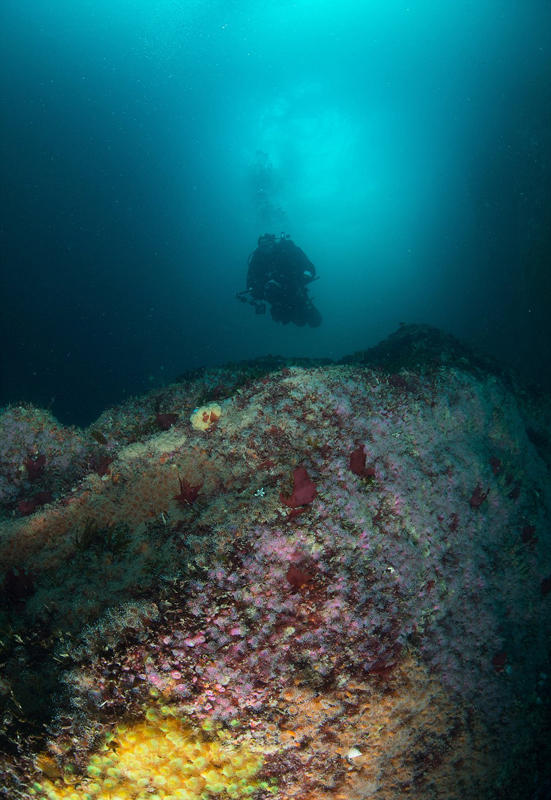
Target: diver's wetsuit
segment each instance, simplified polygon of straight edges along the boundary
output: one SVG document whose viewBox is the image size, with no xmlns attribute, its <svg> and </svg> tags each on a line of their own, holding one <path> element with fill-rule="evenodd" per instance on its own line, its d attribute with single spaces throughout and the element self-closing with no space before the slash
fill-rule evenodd
<svg viewBox="0 0 551 800">
<path fill-rule="evenodd" d="M 271 315 L 274 321 L 286 324 L 290 322 L 300 326 L 309 325 L 314 328 L 321 324 L 321 315 L 308 296 L 307 284 L 316 279 L 315 267 L 302 250 L 289 239 L 266 234 L 259 239 L 259 245 L 249 258 L 249 267 L 247 277 L 247 291 L 255 301 L 268 301 L 271 305 Z"/>
</svg>

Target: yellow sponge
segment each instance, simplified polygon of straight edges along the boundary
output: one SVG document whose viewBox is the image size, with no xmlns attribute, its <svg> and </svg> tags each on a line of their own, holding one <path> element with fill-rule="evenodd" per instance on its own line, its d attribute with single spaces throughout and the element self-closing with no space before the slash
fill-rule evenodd
<svg viewBox="0 0 551 800">
<path fill-rule="evenodd" d="M 262 757 L 246 745 L 230 745 L 229 736 L 219 729 L 216 738 L 208 740 L 202 733 L 195 732 L 166 706 L 160 711 L 150 709 L 143 720 L 130 725 L 119 725 L 97 753 L 92 756 L 87 767 L 87 775 L 79 777 L 70 772 L 58 778 L 46 777 L 48 773 L 44 770 L 45 780 L 34 784 L 30 793 L 41 800 L 205 800 L 215 794 L 239 800 L 250 797 L 259 787 L 254 777 L 262 765 Z"/>
<path fill-rule="evenodd" d="M 197 430 L 207 430 L 218 422 L 222 412 L 221 406 L 215 403 L 210 403 L 210 404 L 197 408 L 193 412 L 190 418 L 191 423 L 193 428 Z"/>
</svg>

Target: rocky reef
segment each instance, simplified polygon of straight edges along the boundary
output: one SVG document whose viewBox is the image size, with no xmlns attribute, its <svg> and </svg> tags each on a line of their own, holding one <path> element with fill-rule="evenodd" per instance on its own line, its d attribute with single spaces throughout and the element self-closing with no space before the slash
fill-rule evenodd
<svg viewBox="0 0 551 800">
<path fill-rule="evenodd" d="M 268 359 L 187 374 L 174 384 L 106 411 L 87 431 L 64 428 L 46 412 L 14 405 L 0 412 L 0 743 L 1 797 L 18 800 L 174 800 L 243 798 L 292 800 L 430 800 L 531 798 L 548 777 L 551 603 L 551 403 L 518 387 L 513 380 L 448 336 L 426 326 L 405 326 L 379 346 L 336 363 Z"/>
</svg>

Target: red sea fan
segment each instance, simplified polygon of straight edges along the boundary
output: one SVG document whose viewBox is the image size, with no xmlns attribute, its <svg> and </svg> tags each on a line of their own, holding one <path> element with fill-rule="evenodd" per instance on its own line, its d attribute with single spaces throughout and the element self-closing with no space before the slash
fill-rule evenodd
<svg viewBox="0 0 551 800">
<path fill-rule="evenodd" d="M 300 506 L 306 505 L 312 502 L 316 496 L 316 489 L 315 485 L 308 475 L 307 470 L 303 467 L 296 467 L 293 473 L 294 486 L 292 494 L 287 497 L 280 493 L 280 499 L 282 503 L 291 508 L 296 508 Z"/>
<path fill-rule="evenodd" d="M 366 466 L 366 455 L 364 445 L 360 444 L 357 448 L 350 453 L 349 460 L 349 468 L 352 473 L 358 476 L 366 478 L 371 478 L 375 477 L 375 468 L 372 466 Z"/>
<path fill-rule="evenodd" d="M 480 508 L 483 503 L 486 499 L 488 495 L 490 490 L 483 491 L 482 487 L 478 484 L 473 491 L 473 492 L 469 501 L 471 508 L 475 509 Z"/>
<path fill-rule="evenodd" d="M 174 496 L 174 500 L 176 500 L 181 507 L 185 507 L 194 503 L 202 487 L 203 483 L 193 486 L 184 478 L 178 477 L 179 482 L 180 492 Z"/>
<path fill-rule="evenodd" d="M 28 478 L 32 482 L 37 481 L 43 475 L 46 464 L 46 456 L 43 454 L 38 454 L 34 455 L 28 454 L 24 461 L 24 465 L 26 469 Z"/>
</svg>

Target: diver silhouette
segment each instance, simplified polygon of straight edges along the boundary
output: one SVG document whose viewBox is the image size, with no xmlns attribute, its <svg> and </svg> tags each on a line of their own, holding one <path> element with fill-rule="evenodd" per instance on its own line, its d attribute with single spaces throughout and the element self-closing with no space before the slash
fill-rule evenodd
<svg viewBox="0 0 551 800">
<path fill-rule="evenodd" d="M 302 250 L 283 232 L 279 237 L 267 233 L 258 238 L 258 246 L 248 258 L 247 289 L 237 294 L 239 300 L 250 303 L 259 314 L 266 312 L 266 302 L 271 306 L 270 311 L 273 321 L 285 324 L 292 323 L 298 326 L 318 327 L 322 321 L 321 313 L 314 306 L 308 294 L 307 285 L 317 279 L 315 267 Z"/>
</svg>

